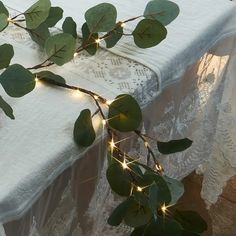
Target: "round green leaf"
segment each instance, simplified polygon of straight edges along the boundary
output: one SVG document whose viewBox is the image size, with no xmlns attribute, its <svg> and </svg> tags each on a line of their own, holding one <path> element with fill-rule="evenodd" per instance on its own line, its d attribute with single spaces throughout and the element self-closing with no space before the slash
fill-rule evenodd
<svg viewBox="0 0 236 236">
<path fill-rule="evenodd" d="M 56 25 L 58 21 L 62 19 L 63 15 L 63 9 L 62 9 L 59 7 L 51 7 L 49 13 L 49 14 L 45 22 L 44 22 L 48 27 L 52 27 Z"/>
<path fill-rule="evenodd" d="M 63 23 L 62 28 L 64 33 L 66 33 L 71 34 L 76 40 L 77 36 L 77 26 L 75 22 L 72 17 L 66 17 L 66 18 Z"/>
<path fill-rule="evenodd" d="M 27 28 L 30 29 L 34 29 L 36 28 L 42 23 L 46 20 L 49 14 L 51 6 L 51 4 L 50 0 L 39 0 L 28 9 L 24 12 L 26 23 Z"/>
<path fill-rule="evenodd" d="M 166 182 L 170 191 L 171 195 L 171 200 L 170 204 L 172 205 L 176 204 L 179 199 L 184 193 L 184 185 L 179 181 L 175 179 L 171 178 L 167 176 L 163 176 L 163 178 Z"/>
<path fill-rule="evenodd" d="M 8 20 L 8 16 L 6 14 L 2 13 L 0 13 L 0 32 L 4 30 L 8 25 L 9 24 Z"/>
<path fill-rule="evenodd" d="M 130 236 L 143 236 L 146 226 L 145 224 L 144 226 L 138 227 L 133 230 Z"/>
<path fill-rule="evenodd" d="M 123 31 L 123 27 L 121 27 L 121 23 L 120 22 L 116 25 L 116 29 L 109 32 L 109 33 L 108 37 L 105 38 L 106 46 L 107 48 L 111 48 L 115 46 L 117 43 L 122 37 Z"/>
<path fill-rule="evenodd" d="M 112 225 L 113 226 L 118 226 L 122 221 L 126 213 L 126 212 L 130 205 L 132 201 L 131 198 L 129 198 L 127 199 L 116 207 L 113 211 L 112 213 L 108 219 L 108 224 Z"/>
<path fill-rule="evenodd" d="M 25 95 L 33 90 L 35 86 L 35 78 L 33 74 L 22 66 L 18 64 L 15 64 L 10 66 L 1 74 L 0 78 L 0 82 L 2 85 L 7 94 L 12 97 L 20 97 Z"/>
<path fill-rule="evenodd" d="M 65 33 L 62 33 L 55 35 L 48 38 L 45 43 L 45 49 L 47 54 L 51 61 L 60 66 L 68 62 L 73 59 L 74 53 L 75 53 L 76 41 L 73 37 L 72 35 Z"/>
<path fill-rule="evenodd" d="M 133 195 L 135 199 L 140 205 L 144 206 L 148 206 L 149 199 L 147 195 L 145 190 L 147 190 L 147 187 L 145 186 L 146 188 L 141 191 L 141 192 L 136 190 L 134 187 L 133 194 Z"/>
<path fill-rule="evenodd" d="M 163 177 L 157 174 L 155 174 L 152 172 L 147 171 L 144 175 L 144 177 L 145 179 L 150 181 L 151 183 L 151 185 L 149 189 L 149 206 L 152 211 L 154 214 L 156 213 L 158 209 L 160 209 L 163 204 L 168 205 L 171 201 L 171 194 L 167 184 Z"/>
<path fill-rule="evenodd" d="M 199 234 L 192 232 L 184 230 L 183 229 L 181 236 L 201 236 Z"/>
<path fill-rule="evenodd" d="M 159 22 L 155 20 L 147 19 L 142 19 L 138 24 L 132 34 L 133 34 L 135 44 L 139 47 L 142 48 L 147 48 L 155 46 L 160 43 L 160 42 L 166 38 L 167 32 L 166 28 Z"/>
<path fill-rule="evenodd" d="M 108 120 L 110 126 L 115 129 L 122 132 L 126 132 L 133 131 L 139 127 L 141 123 L 142 119 L 142 115 L 141 110 L 137 102 L 132 96 L 126 94 L 122 94 L 118 96 L 117 96 L 115 100 L 113 101 L 109 107 Z"/>
<path fill-rule="evenodd" d="M 0 46 L 0 69 L 6 68 L 9 65 L 11 60 L 14 55 L 14 51 L 12 45 L 8 44 L 4 44 Z"/>
<path fill-rule="evenodd" d="M 98 34 L 96 33 L 91 33 L 88 27 L 87 23 L 84 23 L 82 27 L 82 36 L 83 36 L 82 40 L 82 44 L 86 51 L 91 55 L 95 55 L 97 51 L 98 47 L 98 46 L 95 40 L 98 39 Z"/>
<path fill-rule="evenodd" d="M 13 114 L 13 110 L 9 104 L 0 96 L 0 107 L 9 118 L 14 119 L 15 119 L 14 115 Z"/>
<path fill-rule="evenodd" d="M 9 13 L 7 9 L 3 3 L 2 2 L 1 0 L 0 2 L 0 13 L 2 13 L 6 15 L 8 16 L 6 17 L 9 17 Z"/>
<path fill-rule="evenodd" d="M 91 145 L 94 141 L 96 137 L 96 135 L 92 122 L 91 113 L 89 109 L 82 110 L 78 118 L 75 123 L 73 133 L 75 142 L 80 146 L 87 147 Z"/>
<path fill-rule="evenodd" d="M 198 233 L 202 233 L 207 230 L 207 225 L 205 221 L 197 212 L 191 211 L 182 211 L 176 210 L 174 214 L 174 218 L 180 223 L 185 230 L 192 232 Z"/>
<path fill-rule="evenodd" d="M 146 207 L 141 205 L 134 200 L 131 203 L 130 201 L 129 207 L 126 211 L 126 213 L 124 219 L 125 222 L 128 226 L 133 227 L 138 227 L 148 223 L 151 219 L 152 217 L 152 213 L 150 209 Z"/>
<path fill-rule="evenodd" d="M 129 170 L 123 169 L 120 163 L 116 163 L 112 164 L 108 167 L 106 175 L 107 175 L 107 179 L 109 183 L 112 190 L 121 196 L 129 196 L 131 192 L 132 184 L 132 180 L 130 175 L 128 171 Z"/>
<path fill-rule="evenodd" d="M 157 221 L 153 220 L 145 229 L 143 236 L 181 236 L 182 231 L 182 227 L 174 220 L 169 219 L 166 217 L 160 218 L 162 217 L 157 217 Z"/>
<path fill-rule="evenodd" d="M 166 186 L 159 185 L 157 184 L 153 184 L 149 189 L 149 206 L 153 213 L 154 214 L 156 214 L 158 209 L 160 209 L 163 204 L 167 205 L 170 201 L 171 198 L 169 190 L 167 190 Z"/>
<path fill-rule="evenodd" d="M 178 16 L 179 12 L 179 8 L 177 4 L 173 2 L 166 0 L 152 0 L 154 1 L 150 1 L 147 5 L 144 14 L 145 17 L 149 19 L 153 19 L 157 20 L 163 24 L 163 25 L 167 25 L 171 22 Z"/>
<path fill-rule="evenodd" d="M 42 71 L 36 74 L 38 78 L 41 78 L 46 80 L 53 81 L 63 84 L 67 83 L 66 82 L 64 78 L 59 75 L 55 74 L 50 71 Z"/>
<path fill-rule="evenodd" d="M 187 138 L 183 138 L 185 139 L 173 140 L 172 140 L 168 142 L 162 142 L 158 141 L 157 144 L 159 152 L 163 154 L 170 154 L 178 152 L 181 152 L 185 150 L 191 146 L 193 142 Z"/>
<path fill-rule="evenodd" d="M 102 32 L 107 32 L 114 28 L 116 24 L 117 13 L 116 9 L 112 4 L 106 3 L 101 3 L 87 10 L 85 14 L 85 19 L 91 32 L 93 33 Z"/>
<path fill-rule="evenodd" d="M 50 33 L 48 27 L 45 23 L 43 23 L 40 25 L 35 29 L 31 31 L 28 31 L 31 38 L 31 39 L 39 45 L 43 47 L 44 47 L 45 41 L 50 37 Z"/>
</svg>

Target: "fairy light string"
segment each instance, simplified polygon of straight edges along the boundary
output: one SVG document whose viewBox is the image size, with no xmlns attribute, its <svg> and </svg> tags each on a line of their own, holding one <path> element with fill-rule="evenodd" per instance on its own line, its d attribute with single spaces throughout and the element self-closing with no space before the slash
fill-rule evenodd
<svg viewBox="0 0 236 236">
<path fill-rule="evenodd" d="M 75 86 L 73 86 L 55 81 L 48 78 L 43 78 L 36 75 L 35 80 L 36 82 L 41 81 L 45 83 L 65 88 L 66 89 L 74 90 L 77 92 L 86 94 L 90 96 L 94 100 L 97 110 L 93 116 L 99 113 L 102 118 L 102 123 L 103 129 L 106 129 L 109 138 L 108 141 L 112 157 L 113 155 L 118 157 L 114 157 L 120 164 L 124 171 L 127 171 L 133 180 L 132 184 L 138 192 L 143 192 L 145 187 L 135 185 L 137 184 L 135 175 L 138 175 L 130 167 L 131 163 L 137 161 L 135 160 L 129 162 L 127 158 L 133 159 L 120 149 L 117 144 L 123 140 L 114 141 L 114 137 L 117 136 L 115 131 L 110 127 L 102 108 L 101 103 L 109 107 L 112 104 L 113 100 L 108 100 L 102 96 L 92 91 L 82 88 Z M 142 15 L 118 23 L 114 29 L 104 35 L 93 40 L 92 44 L 90 40 L 92 35 L 91 33 L 86 43 L 78 47 L 75 51 L 73 57 L 76 58 L 79 54 L 81 52 L 90 46 L 94 44 L 99 47 L 102 40 L 112 36 L 112 33 L 119 33 L 117 28 L 121 27 L 124 28 L 128 22 L 136 20 L 144 16 Z M 152 150 L 150 145 L 146 137 L 140 131 L 136 130 L 134 132 L 143 142 L 144 147 L 147 149 L 147 163 L 149 166 L 149 162 L 150 156 L 155 164 L 155 169 L 161 176 L 163 173 L 163 169 Z M 12 18 L 8 18 L 8 22 L 11 23 L 20 28 L 38 36 L 37 33 L 32 30 L 30 30 L 18 23 L 25 20 L 23 19 L 18 20 L 16 19 L 23 14 L 19 14 Z M 27 68 L 29 70 L 35 70 L 47 67 L 55 64 L 49 60 L 53 55 L 50 57 L 45 59 L 43 62 L 31 67 Z M 165 215 L 167 207 L 164 204 L 161 208 L 162 211 Z M 130 36 L 130 34 L 121 33 L 123 35 Z"/>
</svg>

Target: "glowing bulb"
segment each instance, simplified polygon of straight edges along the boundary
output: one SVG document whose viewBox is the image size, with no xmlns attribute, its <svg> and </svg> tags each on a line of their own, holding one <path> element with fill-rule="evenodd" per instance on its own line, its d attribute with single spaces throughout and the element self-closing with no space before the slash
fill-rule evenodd
<svg viewBox="0 0 236 236">
<path fill-rule="evenodd" d="M 111 105 L 112 101 L 108 100 L 107 99 L 106 103 L 108 106 Z"/>
<path fill-rule="evenodd" d="M 137 191 L 142 192 L 144 190 L 142 188 L 138 186 L 137 189 Z"/>
<path fill-rule="evenodd" d="M 77 52 L 75 53 L 74 54 L 74 58 L 79 55 L 78 54 Z"/>
<path fill-rule="evenodd" d="M 123 28 L 124 28 L 126 24 L 123 22 L 122 22 L 120 26 Z"/>
<path fill-rule="evenodd" d="M 74 90 L 72 94 L 73 97 L 77 98 L 81 98 L 82 96 L 82 92 L 81 92 L 78 90 Z"/>
<path fill-rule="evenodd" d="M 35 77 L 35 82 L 38 82 L 40 80 L 36 77 L 38 76 Z"/>
<path fill-rule="evenodd" d="M 100 40 L 99 38 L 94 41 L 98 44 L 101 42 L 101 38 Z"/>
<path fill-rule="evenodd" d="M 97 100 L 100 98 L 96 95 L 94 95 L 94 99 Z"/>
<path fill-rule="evenodd" d="M 149 145 L 147 141 L 144 142 L 145 147 L 148 147 Z"/>
<path fill-rule="evenodd" d="M 115 146 L 114 140 L 112 139 L 110 143 L 111 148 L 113 149 Z"/>
<path fill-rule="evenodd" d="M 128 169 L 128 166 L 125 159 L 124 160 L 122 164 L 123 169 Z"/>
<path fill-rule="evenodd" d="M 156 164 L 155 167 L 158 171 L 162 172 L 163 171 L 163 167 L 159 164 Z"/>
<path fill-rule="evenodd" d="M 162 207 L 161 208 L 161 212 L 162 210 L 163 214 L 166 214 L 167 208 L 164 203 Z"/>
<path fill-rule="evenodd" d="M 7 21 L 10 22 L 12 21 L 10 17 L 8 17 Z"/>
<path fill-rule="evenodd" d="M 104 118 L 102 121 L 103 126 L 107 125 L 106 124 L 106 120 Z"/>
</svg>

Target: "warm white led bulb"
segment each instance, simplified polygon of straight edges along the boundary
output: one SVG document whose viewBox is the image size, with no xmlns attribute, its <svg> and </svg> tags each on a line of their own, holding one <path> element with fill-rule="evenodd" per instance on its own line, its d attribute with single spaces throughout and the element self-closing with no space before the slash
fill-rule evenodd
<svg viewBox="0 0 236 236">
<path fill-rule="evenodd" d="M 112 139 L 110 143 L 111 148 L 113 149 L 115 146 L 114 140 Z"/>
<path fill-rule="evenodd" d="M 123 28 L 124 28 L 126 24 L 123 22 L 122 22 L 120 26 Z"/>
<path fill-rule="evenodd" d="M 166 214 L 167 208 L 164 203 L 162 207 L 161 208 L 161 212 L 162 210 L 163 214 Z"/>
<path fill-rule="evenodd" d="M 125 159 L 124 160 L 122 164 L 123 169 L 128 169 L 128 166 Z"/>
<path fill-rule="evenodd" d="M 108 100 L 106 102 L 107 105 L 111 105 L 112 101 Z"/>
<path fill-rule="evenodd" d="M 107 125 L 106 124 L 106 120 L 104 118 L 102 121 L 103 126 Z"/>
<path fill-rule="evenodd" d="M 137 189 L 137 191 L 142 192 L 143 189 L 142 188 L 138 186 Z"/>
</svg>

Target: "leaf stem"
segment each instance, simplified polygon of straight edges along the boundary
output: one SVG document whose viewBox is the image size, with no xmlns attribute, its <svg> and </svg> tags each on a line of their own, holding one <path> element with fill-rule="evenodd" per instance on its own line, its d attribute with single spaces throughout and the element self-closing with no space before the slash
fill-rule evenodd
<svg viewBox="0 0 236 236">
<path fill-rule="evenodd" d="M 76 90 L 88 95 L 92 97 L 93 99 L 94 100 L 99 112 L 104 120 L 106 120 L 105 114 L 104 113 L 101 107 L 99 102 L 106 104 L 107 100 L 107 99 L 94 92 L 83 88 L 62 83 L 49 79 L 41 78 L 39 77 L 38 79 L 46 83 L 57 86 L 72 90 Z M 135 130 L 134 132 L 143 142 L 148 152 L 148 156 L 151 156 L 155 164 L 155 165 L 160 166 L 160 164 L 156 158 L 156 157 L 153 151 L 149 145 L 147 145 L 147 141 L 146 139 L 139 130 Z M 114 131 L 110 128 L 109 124 L 106 123 L 106 126 L 109 137 L 111 140 L 113 137 Z M 159 171 L 160 175 L 162 172 L 163 171 Z"/>
</svg>

